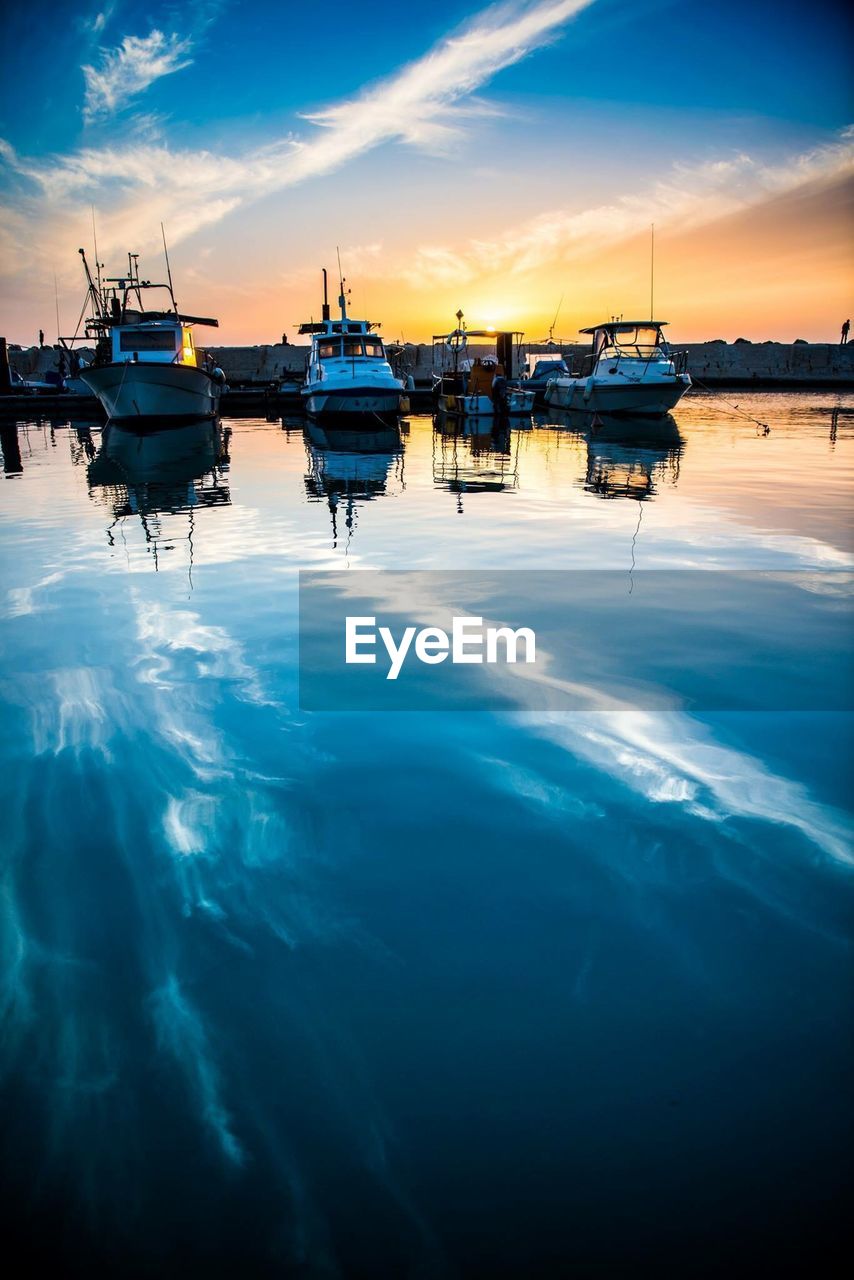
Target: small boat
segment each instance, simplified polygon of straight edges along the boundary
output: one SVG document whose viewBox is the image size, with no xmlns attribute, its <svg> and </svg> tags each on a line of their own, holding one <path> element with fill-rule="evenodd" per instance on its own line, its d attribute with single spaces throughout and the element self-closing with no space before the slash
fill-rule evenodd
<svg viewBox="0 0 854 1280">
<path fill-rule="evenodd" d="M 547 386 L 545 397 L 548 406 L 594 414 L 658 417 L 667 414 L 690 388 L 691 380 L 687 372 L 687 352 L 671 352 L 662 334 L 663 321 L 612 321 L 579 331 L 592 337 L 592 352 L 585 357 L 580 372 L 554 377 Z"/>
<path fill-rule="evenodd" d="M 558 353 L 529 353 L 528 360 L 529 371 L 525 380 L 525 389 L 534 391 L 537 403 L 546 403 L 545 395 L 549 382 L 553 379 L 560 376 L 570 376 L 570 370 L 562 354 Z"/>
<path fill-rule="evenodd" d="M 152 425 L 216 417 L 225 380 L 223 372 L 208 358 L 200 368 L 191 331 L 194 325 L 219 326 L 215 319 L 179 314 L 166 259 L 169 284 L 154 284 L 139 277 L 138 254 L 128 253 L 128 274 L 101 282 L 100 271 L 93 281 L 83 249 L 80 250 L 88 283 L 88 296 L 94 304 L 94 315 L 86 321 L 86 336 L 97 340 L 94 363 L 79 368 L 78 379 L 96 395 L 111 421 Z M 164 290 L 169 301 L 163 309 L 152 308 L 147 300 L 151 290 Z"/>
<path fill-rule="evenodd" d="M 377 423 L 395 423 L 401 412 L 404 384 L 392 371 L 382 339 L 371 331 L 378 327 L 375 322 L 352 319 L 347 314 L 345 280 L 341 278 L 339 299 L 340 319 L 332 320 L 327 295 L 327 272 L 323 269 L 322 320 L 301 324 L 298 333 L 311 335 L 311 347 L 301 395 L 307 413 L 311 418 L 335 420 L 340 426 L 351 425 L 358 428 Z"/>
<path fill-rule="evenodd" d="M 433 379 L 434 401 L 437 412 L 468 417 L 531 416 L 535 403 L 535 392 L 519 384 L 522 360 L 521 342 L 523 334 L 516 331 L 468 330 L 464 324 L 462 311 L 457 311 L 457 328 L 448 333 L 433 336 Z M 477 352 L 470 351 L 469 346 L 473 339 L 477 344 Z"/>
</svg>

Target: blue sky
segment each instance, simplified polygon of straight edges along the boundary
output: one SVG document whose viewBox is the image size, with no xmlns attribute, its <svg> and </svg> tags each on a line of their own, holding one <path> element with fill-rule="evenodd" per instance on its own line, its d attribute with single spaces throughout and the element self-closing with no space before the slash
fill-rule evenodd
<svg viewBox="0 0 854 1280">
<path fill-rule="evenodd" d="M 722 217 L 790 190 L 801 168 L 810 182 L 841 176 L 840 139 L 854 117 L 851 84 L 852 25 L 847 6 L 822 0 L 807 8 L 785 0 L 685 6 L 669 0 L 530 0 L 510 6 L 448 3 L 411 11 L 380 0 L 367 7 L 331 1 L 320 6 L 210 0 L 185 6 L 106 1 L 99 5 L 5 6 L 2 18 L 3 75 L 0 79 L 0 173 L 7 223 L 0 274 L 16 309 L 6 329 L 57 271 L 63 296 L 74 293 L 74 259 L 91 203 L 97 209 L 108 254 L 125 247 L 153 248 L 163 217 L 188 282 L 208 299 L 217 280 L 241 314 L 240 335 L 248 338 L 245 291 L 263 296 L 258 325 L 274 324 L 270 280 L 304 306 L 306 257 L 319 264 L 343 241 L 367 291 L 369 276 L 399 277 L 402 262 L 465 254 L 472 237 L 503 245 L 516 228 L 529 228 L 544 212 L 574 219 L 637 202 L 638 234 L 664 183 L 665 209 L 685 219 L 683 203 L 672 194 L 674 175 L 691 170 L 693 220 L 717 165 L 712 208 Z M 467 230 L 447 224 L 449 203 Z M 449 59 L 448 49 L 463 33 L 463 51 Z M 621 216 L 618 235 L 630 239 L 634 231 Z M 507 34 L 488 49 L 494 32 Z"/>
<path fill-rule="evenodd" d="M 84 64 L 98 64 L 98 48 L 116 47 L 125 36 L 147 37 L 153 29 L 192 40 L 191 66 L 155 82 L 130 104 L 144 112 L 168 114 L 179 129 L 230 131 L 235 125 L 259 131 L 358 90 L 365 82 L 392 73 L 400 64 L 416 57 L 485 6 L 457 2 L 423 7 L 414 20 L 397 4 L 376 0 L 367 8 L 334 0 L 319 6 L 256 0 L 251 6 L 231 0 L 205 0 L 197 4 L 60 3 L 47 6 L 3 5 L 3 75 L 0 87 L 0 132 L 17 148 L 36 154 L 72 146 L 83 131 Z M 850 123 L 852 107 L 852 22 L 849 5 L 823 0 L 806 7 L 794 0 L 717 0 L 712 4 L 687 6 L 674 0 L 598 0 L 572 22 L 572 59 L 563 39 L 501 72 L 501 94 L 603 102 L 742 112 L 778 121 L 833 129 Z"/>
</svg>

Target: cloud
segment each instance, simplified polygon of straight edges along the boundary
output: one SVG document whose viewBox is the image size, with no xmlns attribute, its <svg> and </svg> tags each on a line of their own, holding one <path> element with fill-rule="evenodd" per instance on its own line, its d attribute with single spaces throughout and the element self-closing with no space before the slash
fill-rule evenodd
<svg viewBox="0 0 854 1280">
<path fill-rule="evenodd" d="M 193 46 L 192 38 L 182 38 L 175 32 L 168 35 L 154 28 L 147 37 L 126 36 L 116 49 L 100 49 L 101 59 L 98 68 L 86 64 L 82 68 L 86 85 L 84 109 L 84 121 L 89 122 L 119 110 L 156 80 L 190 66 L 193 59 L 188 56 Z"/>
<path fill-rule="evenodd" d="M 332 132 L 333 140 L 326 149 L 320 144 L 320 153 L 342 147 L 351 154 L 362 148 L 363 141 L 395 138 L 432 149 L 458 132 L 452 108 L 499 72 L 554 38 L 558 30 L 594 0 L 547 0 L 527 6 L 495 6 L 485 10 L 473 24 L 440 43 L 430 53 L 352 99 L 305 117 Z M 475 103 L 475 109 L 489 109 Z"/>
<path fill-rule="evenodd" d="M 105 252 L 117 252 L 131 242 L 141 249 L 157 245 L 160 220 L 167 222 L 173 243 L 221 219 L 238 207 L 271 193 L 333 171 L 367 151 L 391 140 L 434 149 L 448 141 L 465 117 L 490 109 L 480 102 L 462 101 L 497 73 L 555 38 L 561 27 L 595 0 L 542 0 L 524 5 L 490 7 L 464 28 L 445 39 L 424 55 L 354 97 L 308 116 L 317 129 L 307 138 L 289 136 L 234 157 L 201 150 L 183 151 L 138 142 L 111 147 L 84 148 L 69 154 L 31 160 L 19 156 L 0 142 L 0 156 L 31 192 L 20 196 L 15 207 L 27 209 L 25 224 L 39 226 L 39 256 L 70 259 L 92 202 L 99 208 L 99 240 Z M 185 66 L 190 42 L 154 31 L 145 40 L 127 36 L 119 48 L 104 54 L 100 69 L 86 68 L 88 117 L 115 109 L 156 78 Z M 29 232 L 19 246 L 18 266 L 33 258 L 33 238 Z M 56 201 L 64 202 L 60 214 L 50 210 Z"/>
<path fill-rule="evenodd" d="M 96 13 L 89 25 L 90 30 L 95 34 L 99 34 L 105 29 L 111 18 L 114 6 L 109 4 L 105 9 Z"/>
<path fill-rule="evenodd" d="M 471 240 L 463 245 L 425 245 L 420 247 L 406 272 L 408 282 L 416 288 L 465 281 L 485 271 L 522 274 L 552 262 L 572 259 L 646 230 L 653 221 L 658 226 L 675 225 L 684 232 L 811 183 L 835 181 L 854 174 L 854 127 L 849 127 L 831 142 L 771 164 L 743 153 L 694 166 L 677 164 L 668 175 L 638 193 L 624 195 L 614 202 L 578 211 L 552 210 L 508 229 L 493 240 Z"/>
<path fill-rule="evenodd" d="M 175 150 L 155 134 L 162 123 L 155 117 L 146 132 L 128 130 L 114 146 L 84 147 L 67 154 L 34 159 L 19 155 L 0 139 L 0 156 L 17 190 L 7 202 L 0 241 L 7 279 L 31 275 L 40 267 L 76 273 L 76 248 L 90 227 L 90 205 L 96 205 L 101 253 L 113 255 L 131 246 L 142 251 L 158 247 L 161 219 L 174 245 L 257 200 L 334 171 L 380 145 L 394 142 L 432 150 L 445 147 L 469 118 L 490 109 L 475 95 L 495 74 L 542 47 L 594 0 L 540 0 L 521 6 L 492 6 L 415 60 L 345 100 L 304 116 L 311 126 L 303 136 L 291 135 L 230 155 L 201 149 Z M 830 180 L 851 170 L 854 135 L 849 129 L 827 144 L 773 163 L 741 153 L 695 166 L 678 165 L 640 191 L 588 209 L 554 209 L 489 239 L 423 245 L 403 263 L 385 259 L 385 274 L 407 278 L 413 286 L 462 281 L 491 270 L 515 277 L 546 263 L 584 255 L 611 242 L 668 222 L 683 229 L 705 223 L 810 182 Z M 111 86 L 96 93 L 104 107 L 129 87 L 111 83 L 112 60 L 149 45 L 137 60 L 136 93 L 156 74 L 170 74 L 188 55 L 190 42 L 153 32 L 145 41 L 128 37 L 95 74 Z M 149 46 L 154 36 L 165 45 Z"/>
</svg>

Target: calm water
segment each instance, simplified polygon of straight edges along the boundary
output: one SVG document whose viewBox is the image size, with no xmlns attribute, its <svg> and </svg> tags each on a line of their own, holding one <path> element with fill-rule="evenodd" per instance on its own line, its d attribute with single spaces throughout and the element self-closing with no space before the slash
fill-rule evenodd
<svg viewBox="0 0 854 1280">
<path fill-rule="evenodd" d="M 838 570 L 852 566 L 852 399 L 822 392 L 689 399 L 679 408 L 679 432 L 644 446 L 589 439 L 561 423 L 470 439 L 435 432 L 428 417 L 362 441 L 310 441 L 298 423 L 237 420 L 144 438 L 82 426 L 23 425 L 2 437 L 2 758 L 4 855 L 0 904 L 4 1217 L 7 1243 L 26 1236 L 34 1260 L 65 1261 L 55 1274 L 542 1275 L 558 1269 L 696 1274 L 763 1259 L 799 1264 L 837 1241 L 851 1130 L 851 842 L 845 795 L 852 761 L 851 715 L 839 713 L 540 715 L 479 713 L 313 714 L 298 710 L 296 570 L 303 568 L 605 569 L 637 575 L 660 568 Z M 832 689 L 840 672 L 806 651 L 800 661 Z"/>
</svg>

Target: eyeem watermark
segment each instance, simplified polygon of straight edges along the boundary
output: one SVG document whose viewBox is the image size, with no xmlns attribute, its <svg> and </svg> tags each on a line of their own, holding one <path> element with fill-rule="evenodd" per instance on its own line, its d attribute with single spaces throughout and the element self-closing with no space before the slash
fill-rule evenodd
<svg viewBox="0 0 854 1280">
<path fill-rule="evenodd" d="M 376 616 L 346 616 L 345 623 L 345 662 L 349 665 L 377 663 L 380 644 L 390 659 L 386 679 L 396 681 L 408 657 L 432 667 L 448 660 L 453 664 L 514 664 L 518 661 L 536 662 L 536 638 L 534 630 L 528 627 L 485 626 L 482 616 L 453 616 L 450 634 L 441 627 L 405 627 L 396 638 L 390 627 L 377 625 Z"/>
<path fill-rule="evenodd" d="M 773 571 L 648 570 L 523 570 L 418 570 L 300 571 L 299 624 L 299 706 L 306 711 L 464 711 L 609 714 L 639 709 L 660 712 L 848 711 L 854 708 L 854 667 L 850 637 L 854 628 L 854 576 L 844 571 Z"/>
</svg>

